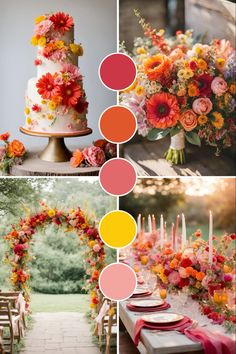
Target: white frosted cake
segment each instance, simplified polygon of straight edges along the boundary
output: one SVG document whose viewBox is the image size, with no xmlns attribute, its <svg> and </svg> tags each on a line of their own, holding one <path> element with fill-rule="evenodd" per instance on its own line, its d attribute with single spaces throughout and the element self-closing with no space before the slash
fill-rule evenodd
<svg viewBox="0 0 236 354">
<path fill-rule="evenodd" d="M 60 12 L 52 14 L 46 14 L 35 19 L 35 24 L 34 35 L 31 41 L 34 46 L 37 46 L 37 56 L 35 62 L 37 69 L 37 77 L 31 78 L 28 82 L 25 99 L 26 106 L 25 111 L 26 121 L 25 128 L 33 132 L 48 133 L 73 133 L 80 132 L 87 128 L 87 121 L 86 117 L 88 105 L 85 92 L 83 88 L 82 76 L 78 67 L 78 56 L 82 56 L 83 52 L 81 45 L 74 43 L 74 22 L 72 17 L 64 13 Z"/>
</svg>

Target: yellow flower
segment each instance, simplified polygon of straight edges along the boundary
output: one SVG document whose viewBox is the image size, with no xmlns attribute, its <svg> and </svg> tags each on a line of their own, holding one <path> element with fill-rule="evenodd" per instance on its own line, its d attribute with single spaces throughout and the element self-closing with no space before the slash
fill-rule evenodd
<svg viewBox="0 0 236 354">
<path fill-rule="evenodd" d="M 138 82 L 137 79 L 136 79 L 128 88 L 122 91 L 122 92 L 126 92 L 129 93 L 129 92 L 134 90 Z"/>
<path fill-rule="evenodd" d="M 155 266 L 152 268 L 152 272 L 155 274 L 159 273 L 158 272 L 158 270 L 157 266 Z"/>
<path fill-rule="evenodd" d="M 195 48 L 195 53 L 199 56 L 200 56 L 204 53 L 203 52 L 202 48 L 198 47 Z"/>
<path fill-rule="evenodd" d="M 49 113 L 47 117 L 49 120 L 53 120 L 54 118 L 54 116 L 50 114 Z"/>
<path fill-rule="evenodd" d="M 95 246 L 95 241 L 93 240 L 89 242 L 89 247 L 92 248 L 93 248 L 94 244 Z"/>
<path fill-rule="evenodd" d="M 133 269 L 135 273 L 138 273 L 139 272 L 139 268 L 136 264 L 134 267 L 133 265 Z"/>
<path fill-rule="evenodd" d="M 205 115 L 201 115 L 198 117 L 198 121 L 199 125 L 203 125 L 206 124 L 207 120 L 208 122 L 208 117 Z"/>
<path fill-rule="evenodd" d="M 51 110 L 55 110 L 57 106 L 55 102 L 53 101 L 49 101 L 48 104 L 48 108 Z"/>
<path fill-rule="evenodd" d="M 202 59 L 199 59 L 197 60 L 198 66 L 201 70 L 206 70 L 207 69 L 207 65 L 206 61 Z"/>
<path fill-rule="evenodd" d="M 194 74 L 192 70 L 191 69 L 187 69 L 187 68 L 183 71 L 185 71 L 184 74 L 184 78 L 187 79 L 191 78 Z"/>
<path fill-rule="evenodd" d="M 225 274 L 230 273 L 232 272 L 232 268 L 226 265 L 224 265 L 223 268 L 224 273 L 227 273 Z"/>
<path fill-rule="evenodd" d="M 195 97 L 199 95 L 199 90 L 196 85 L 192 84 L 191 83 L 188 87 L 188 95 L 191 97 Z"/>
<path fill-rule="evenodd" d="M 113 307 L 111 307 L 108 312 L 109 316 L 113 317 L 112 316 L 115 314 L 115 308 Z"/>
<path fill-rule="evenodd" d="M 90 302 L 90 307 L 92 310 L 95 306 L 95 304 L 91 303 Z"/>
<path fill-rule="evenodd" d="M 71 45 L 70 43 L 70 49 L 72 53 L 78 55 L 78 56 L 82 56 L 83 54 L 83 49 L 81 45 L 72 43 Z"/>
<path fill-rule="evenodd" d="M 138 48 L 137 49 L 137 54 L 146 54 L 146 52 L 145 48 L 141 47 L 140 47 Z"/>
<path fill-rule="evenodd" d="M 55 46 L 57 49 L 61 49 L 64 48 L 64 41 L 59 40 L 55 42 Z"/>
<path fill-rule="evenodd" d="M 225 93 L 224 98 L 224 104 L 227 106 L 231 100 L 232 98 L 232 97 L 229 93 Z"/>
<path fill-rule="evenodd" d="M 13 284 L 17 282 L 18 277 L 16 273 L 14 273 L 16 272 L 12 273 L 12 275 L 10 279 Z"/>
<path fill-rule="evenodd" d="M 34 35 L 31 39 L 31 43 L 33 46 L 37 46 L 38 44 L 38 40 Z"/>
<path fill-rule="evenodd" d="M 24 111 L 27 116 L 30 112 L 30 111 L 29 107 L 25 107 L 25 110 Z"/>
<path fill-rule="evenodd" d="M 232 83 L 229 88 L 230 93 L 232 94 L 236 94 L 236 83 Z"/>
<path fill-rule="evenodd" d="M 212 120 L 212 125 L 217 129 L 221 129 L 223 127 L 224 123 L 224 119 L 221 114 L 222 113 L 217 112 L 213 112 L 212 114 L 214 118 L 213 122 Z"/>
<path fill-rule="evenodd" d="M 137 95 L 139 96 L 143 94 L 144 90 L 144 88 L 143 87 L 139 85 L 139 86 L 136 87 L 135 91 L 136 95 Z"/>
<path fill-rule="evenodd" d="M 37 24 L 43 21 L 44 19 L 45 21 L 45 16 L 44 15 L 40 15 L 42 16 L 37 16 L 39 17 L 35 18 L 34 22 L 36 23 L 34 24 Z"/>
<path fill-rule="evenodd" d="M 32 121 L 30 117 L 27 117 L 26 119 L 26 123 L 29 125 L 31 125 Z"/>
<path fill-rule="evenodd" d="M 42 104 L 46 104 L 48 102 L 46 100 L 42 100 L 41 103 Z"/>
<path fill-rule="evenodd" d="M 225 64 L 225 59 L 223 58 L 220 58 L 216 59 L 216 67 L 220 70 L 221 68 L 222 70 Z"/>
<path fill-rule="evenodd" d="M 45 46 L 46 42 L 46 37 L 40 37 L 38 41 L 38 45 L 42 47 Z"/>
<path fill-rule="evenodd" d="M 54 209 L 50 209 L 50 211 L 49 209 L 47 213 L 48 215 L 48 216 L 52 218 L 53 217 L 56 215 L 56 211 Z"/>
</svg>

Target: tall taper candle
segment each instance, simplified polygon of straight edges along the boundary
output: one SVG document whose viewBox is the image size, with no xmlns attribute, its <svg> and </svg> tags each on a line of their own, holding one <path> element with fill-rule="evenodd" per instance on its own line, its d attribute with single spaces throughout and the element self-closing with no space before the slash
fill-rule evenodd
<svg viewBox="0 0 236 354">
<path fill-rule="evenodd" d="M 213 257 L 213 216 L 211 211 L 209 211 L 209 264 L 212 265 Z"/>
<path fill-rule="evenodd" d="M 152 215 L 152 233 L 154 234 L 155 233 L 156 235 L 156 222 L 155 217 L 156 216 Z"/>
<path fill-rule="evenodd" d="M 179 235 L 179 217 L 181 216 L 177 215 L 176 220 L 175 235 L 175 251 L 178 251 L 178 247 Z"/>
<path fill-rule="evenodd" d="M 164 222 L 163 215 L 161 215 L 160 222 L 160 245 L 161 249 L 163 248 L 164 244 Z"/>
<path fill-rule="evenodd" d="M 137 233 L 138 235 L 141 231 L 141 214 L 139 214 L 137 220 Z"/>
<path fill-rule="evenodd" d="M 174 223 L 172 223 L 171 232 L 171 241 L 172 249 L 175 250 L 175 234 Z"/>
<path fill-rule="evenodd" d="M 150 213 L 148 216 L 148 229 L 149 233 L 152 233 L 152 221 Z"/>
<path fill-rule="evenodd" d="M 185 217 L 183 213 L 182 214 L 182 240 L 181 245 L 183 249 L 186 245 L 187 240 L 186 235 L 186 228 Z"/>
</svg>

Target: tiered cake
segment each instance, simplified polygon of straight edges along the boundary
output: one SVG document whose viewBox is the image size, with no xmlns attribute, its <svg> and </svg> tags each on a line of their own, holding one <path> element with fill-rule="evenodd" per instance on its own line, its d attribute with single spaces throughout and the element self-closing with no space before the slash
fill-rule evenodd
<svg viewBox="0 0 236 354">
<path fill-rule="evenodd" d="M 82 77 L 78 67 L 78 57 L 84 53 L 81 45 L 74 43 L 74 25 L 73 18 L 67 14 L 59 12 L 60 13 L 46 14 L 35 19 L 35 24 L 34 35 L 31 41 L 34 46 L 37 46 L 37 56 L 35 62 L 37 69 L 37 78 L 31 78 L 28 83 L 25 100 L 26 104 L 25 110 L 26 122 L 25 128 L 33 132 L 46 133 L 74 133 L 79 132 L 87 128 L 87 121 L 86 116 L 88 105 L 83 87 Z"/>
</svg>

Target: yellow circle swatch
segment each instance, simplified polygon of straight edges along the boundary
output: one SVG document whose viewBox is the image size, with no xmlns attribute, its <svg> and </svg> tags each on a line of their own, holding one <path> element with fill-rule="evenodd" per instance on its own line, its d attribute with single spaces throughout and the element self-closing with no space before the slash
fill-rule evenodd
<svg viewBox="0 0 236 354">
<path fill-rule="evenodd" d="M 99 226 L 99 230 L 100 236 L 104 243 L 113 248 L 120 248 L 128 246 L 135 238 L 137 232 L 137 228 L 136 223 L 134 219 L 130 214 L 126 212 L 121 210 L 113 211 L 106 214 L 101 220 Z"/>
</svg>

